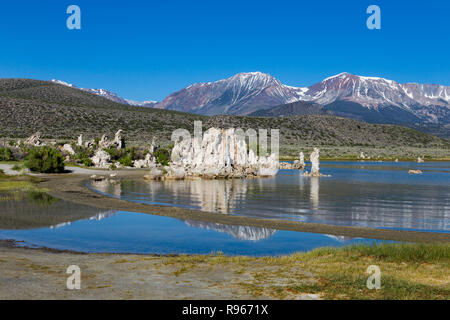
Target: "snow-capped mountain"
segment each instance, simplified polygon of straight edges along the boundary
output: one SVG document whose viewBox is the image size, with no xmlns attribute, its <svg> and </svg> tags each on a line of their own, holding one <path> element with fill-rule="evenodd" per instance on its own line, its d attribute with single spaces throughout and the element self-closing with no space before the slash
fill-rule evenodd
<svg viewBox="0 0 450 320">
<path fill-rule="evenodd" d="M 239 73 L 227 79 L 211 82 L 194 84 L 187 87 L 166 97 L 162 102 L 157 104 L 155 107 L 165 109 L 190 112 L 210 115 L 215 114 L 248 114 L 256 110 L 299 100 L 306 88 L 297 88 L 284 85 L 278 80 L 270 75 L 259 72 L 250 72 L 248 73 Z"/>
<path fill-rule="evenodd" d="M 115 93 L 104 89 L 94 89 L 86 88 L 82 88 L 80 89 L 103 97 L 118 103 L 124 104 L 128 104 L 126 100 L 122 98 Z"/>
<path fill-rule="evenodd" d="M 396 106 L 407 110 L 411 110 L 411 106 L 418 105 L 428 106 L 433 105 L 450 106 L 450 87 L 426 84 L 424 85 L 412 83 L 403 84 L 382 78 L 358 76 L 347 73 L 342 73 L 326 79 L 310 87 L 304 93 L 302 100 L 312 101 L 321 105 L 326 105 L 338 100 L 345 100 L 355 102 L 369 108 L 376 108 L 382 106 Z"/>
<path fill-rule="evenodd" d="M 275 107 L 301 101 L 310 102 L 322 107 L 320 111 L 328 113 L 376 122 L 405 122 L 450 123 L 450 87 L 431 84 L 400 83 L 382 78 L 358 76 L 347 73 L 342 73 L 328 78 L 309 87 L 294 87 L 285 85 L 270 75 L 259 72 L 248 72 L 235 75 L 227 79 L 211 82 L 194 84 L 170 95 L 160 103 L 153 105 L 159 108 L 211 115 L 216 114 L 224 114 L 247 115 L 259 110 L 266 110 Z"/>
<path fill-rule="evenodd" d="M 119 103 L 136 106 L 151 107 L 208 115 L 225 114 L 268 116 L 272 115 L 285 116 L 296 114 L 326 113 L 378 123 L 398 123 L 413 124 L 422 123 L 436 125 L 450 125 L 450 87 L 436 84 L 422 84 L 410 83 L 402 84 L 395 81 L 377 77 L 357 76 L 346 72 L 327 78 L 320 82 L 308 87 L 295 87 L 285 85 L 271 75 L 260 72 L 248 72 L 237 74 L 229 78 L 212 82 L 198 83 L 189 86 L 166 97 L 162 102 L 152 101 L 141 102 L 123 99 L 114 93 L 103 89 L 88 89 L 78 88 L 98 95 Z M 74 85 L 58 80 L 51 80 L 56 83 L 76 88 Z M 310 104 L 301 104 L 305 102 Z"/>
<path fill-rule="evenodd" d="M 414 124 L 418 123 L 445 124 L 450 123 L 450 87 L 432 84 L 422 84 L 410 83 L 402 84 L 395 81 L 377 77 L 356 76 L 349 73 L 342 73 L 328 78 L 307 88 L 300 100 L 314 103 L 323 107 L 320 111 L 336 115 L 369 121 L 369 122 Z"/>
<path fill-rule="evenodd" d="M 146 107 L 153 107 L 159 102 L 157 101 L 151 101 L 153 100 L 146 101 L 142 101 L 142 102 L 126 99 L 125 99 L 127 104 L 135 106 Z"/>
<path fill-rule="evenodd" d="M 115 93 L 104 89 L 96 89 L 84 88 L 80 88 L 72 84 L 60 80 L 52 79 L 51 82 L 77 89 L 92 93 L 118 103 L 129 105 L 147 107 L 152 107 L 158 102 L 156 101 L 148 101 L 140 102 L 132 100 L 128 100 L 123 98 L 119 96 Z"/>
</svg>

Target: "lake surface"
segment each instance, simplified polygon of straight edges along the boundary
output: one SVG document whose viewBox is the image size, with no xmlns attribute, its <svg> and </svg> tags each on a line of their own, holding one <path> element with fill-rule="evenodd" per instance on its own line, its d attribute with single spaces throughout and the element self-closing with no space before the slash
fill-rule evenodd
<svg viewBox="0 0 450 320">
<path fill-rule="evenodd" d="M 220 251 L 227 255 L 248 255 L 255 256 L 288 254 L 300 251 L 306 251 L 325 246 L 341 246 L 354 243 L 371 243 L 375 240 L 365 239 L 356 239 L 318 234 L 286 231 L 279 231 L 271 229 L 250 227 L 221 225 L 221 224 L 186 221 L 170 218 L 139 213 L 110 211 L 105 213 L 96 215 L 90 218 L 43 228 L 24 230 L 0 230 L 0 239 L 12 239 L 25 242 L 21 245 L 32 246 L 37 246 L 86 252 L 106 252 L 162 254 L 208 254 Z"/>
<path fill-rule="evenodd" d="M 415 163 L 411 162 L 322 162 L 320 171 L 328 177 L 305 178 L 298 170 L 281 170 L 274 178 L 221 180 L 152 181 L 124 181 L 113 185 L 105 181 L 91 183 L 91 187 L 102 193 L 129 201 L 151 204 L 184 207 L 222 214 L 231 214 L 270 219 L 279 219 L 339 225 L 446 232 L 450 232 L 450 162 Z M 408 173 L 408 169 L 420 169 L 424 174 L 417 175 Z"/>
<path fill-rule="evenodd" d="M 244 180 L 211 180 L 156 182 L 136 181 L 124 181 L 120 183 L 94 182 L 90 187 L 108 195 L 130 201 L 186 207 L 224 214 L 233 214 L 272 219 L 282 219 L 343 225 L 450 232 L 450 162 L 428 163 L 329 162 L 321 165 L 321 172 L 331 177 L 311 178 L 303 177 L 300 172 L 293 170 L 281 170 L 275 178 Z M 206 254 L 219 251 L 229 255 L 279 255 L 326 246 L 340 246 L 356 243 L 373 243 L 372 239 L 356 239 L 318 234 L 190 221 L 131 212 L 105 211 L 54 199 L 41 199 L 27 198 L 6 200 L 0 196 L 0 239 L 11 239 L 23 241 L 23 245 L 38 246 L 87 252 L 153 253 L 162 254 L 180 253 L 195 254 Z M 424 173 L 420 175 L 408 175 L 408 169 L 421 169 Z"/>
</svg>

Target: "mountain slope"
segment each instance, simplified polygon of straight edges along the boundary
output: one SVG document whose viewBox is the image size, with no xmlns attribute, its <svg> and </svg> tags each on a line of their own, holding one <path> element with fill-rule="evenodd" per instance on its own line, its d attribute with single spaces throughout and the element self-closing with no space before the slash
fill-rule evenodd
<svg viewBox="0 0 450 320">
<path fill-rule="evenodd" d="M 236 114 L 245 115 L 257 110 L 299 100 L 303 89 L 286 86 L 270 75 L 259 72 L 252 72 L 248 73 L 240 73 L 230 78 L 214 82 L 202 83 L 197 83 L 172 94 L 165 98 L 162 102 L 154 106 L 158 108 L 196 113 L 208 115 L 219 114 Z"/>
<path fill-rule="evenodd" d="M 84 88 L 80 88 L 74 85 L 60 80 L 52 79 L 50 82 L 61 85 L 84 91 L 89 92 L 102 97 L 118 103 L 130 105 L 134 106 L 149 107 L 153 107 L 158 101 L 145 101 L 141 102 L 122 98 L 115 93 L 104 89 L 96 89 Z"/>
<path fill-rule="evenodd" d="M 99 137 L 106 132 L 111 138 L 118 129 L 124 129 L 132 140 L 144 142 L 152 140 L 153 135 L 168 140 L 172 131 L 178 128 L 192 129 L 194 120 L 201 120 L 206 117 L 196 115 L 150 108 L 144 108 L 121 104 L 89 92 L 47 81 L 24 79 L 0 79 L 0 110 L 3 114 L 0 118 L 0 135 L 6 137 L 27 137 L 39 130 L 46 138 L 67 139 L 74 139 L 82 133 L 88 138 Z"/>
<path fill-rule="evenodd" d="M 366 108 L 373 119 L 379 117 L 381 121 L 391 123 L 412 123 L 416 122 L 439 123 L 450 123 L 450 87 L 437 85 L 401 84 L 394 81 L 381 78 L 356 76 L 348 73 L 343 73 L 329 78 L 308 88 L 301 100 L 314 102 L 327 107 L 327 109 L 334 109 L 345 108 L 346 114 L 353 114 L 352 107 L 356 109 L 353 113 L 361 113 L 360 107 Z M 337 101 L 350 102 L 350 104 L 336 103 Z"/>
<path fill-rule="evenodd" d="M 316 115 L 327 114 L 327 112 L 322 106 L 312 102 L 298 101 L 278 106 L 263 110 L 259 110 L 249 114 L 249 116 L 262 117 L 283 117 L 299 115 Z"/>
<path fill-rule="evenodd" d="M 286 86 L 272 76 L 259 72 L 239 73 L 230 78 L 213 82 L 195 84 L 170 95 L 154 107 L 171 110 L 175 110 L 208 115 L 223 114 L 246 115 L 264 115 L 264 112 L 260 113 L 255 112 L 299 101 L 310 102 L 324 107 L 332 113 L 368 121 L 385 123 L 430 124 L 450 124 L 450 87 L 438 85 L 409 83 L 401 84 L 394 81 L 381 78 L 357 76 L 347 73 L 342 73 L 324 80 L 309 87 L 296 87 Z M 280 115 L 286 115 L 303 111 L 296 107 L 293 111 L 292 106 L 283 108 L 288 114 L 281 114 L 281 110 L 268 112 Z"/>
<path fill-rule="evenodd" d="M 321 146 L 331 148 L 345 146 L 353 147 L 358 146 L 389 149 L 411 147 L 417 148 L 438 149 L 448 153 L 450 143 L 446 140 L 407 128 L 393 125 L 379 125 L 326 115 L 291 116 L 286 118 L 274 117 L 218 116 L 209 117 L 200 115 L 150 108 L 145 108 L 119 104 L 91 93 L 45 81 L 21 79 L 0 79 L 0 137 L 15 138 L 25 138 L 40 130 L 45 138 L 74 140 L 82 133 L 87 140 L 106 134 L 112 137 L 118 129 L 123 129 L 128 142 L 150 145 L 153 136 L 157 137 L 162 144 L 168 144 L 173 130 L 183 128 L 193 132 L 194 120 L 202 120 L 204 130 L 213 126 L 226 128 L 231 127 L 247 129 L 279 129 L 281 149 L 283 153 L 290 152 L 294 155 L 298 154 L 298 147 Z"/>
</svg>

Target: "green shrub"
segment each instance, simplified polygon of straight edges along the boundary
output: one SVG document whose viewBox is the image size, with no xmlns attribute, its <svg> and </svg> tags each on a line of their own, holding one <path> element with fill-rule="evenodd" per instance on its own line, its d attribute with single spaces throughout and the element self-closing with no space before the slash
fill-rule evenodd
<svg viewBox="0 0 450 320">
<path fill-rule="evenodd" d="M 122 152 L 116 148 L 115 147 L 112 147 L 108 148 L 104 148 L 103 150 L 109 154 L 111 159 L 111 161 L 115 161 L 119 160 L 122 156 Z"/>
<path fill-rule="evenodd" d="M 64 172 L 64 160 L 62 155 L 60 152 L 49 147 L 40 147 L 29 150 L 31 151 L 26 158 L 25 165 L 28 168 L 33 172 L 46 173 L 60 173 Z"/>
<path fill-rule="evenodd" d="M 14 160 L 14 157 L 11 149 L 10 148 L 6 148 L 0 147 L 0 161 L 10 161 Z"/>
<path fill-rule="evenodd" d="M 83 165 L 88 167 L 93 165 L 93 163 L 90 157 L 93 156 L 93 151 L 88 148 L 87 148 L 73 144 L 72 145 L 72 146 L 75 152 L 75 154 L 72 158 L 78 162 L 78 163 L 82 163 Z"/>
<path fill-rule="evenodd" d="M 89 158 L 84 158 L 80 159 L 81 163 L 85 166 L 88 167 L 93 166 L 93 161 Z"/>
<path fill-rule="evenodd" d="M 163 148 L 159 148 L 159 149 L 155 151 L 153 155 L 155 158 L 155 162 L 164 166 L 168 165 L 170 158 L 170 156 L 169 151 Z"/>
<path fill-rule="evenodd" d="M 133 161 L 131 157 L 131 155 L 126 155 L 128 156 L 125 156 L 119 159 L 118 161 L 121 165 L 131 167 L 133 165 Z"/>
<path fill-rule="evenodd" d="M 112 161 L 117 161 L 124 166 L 132 166 L 133 162 L 136 158 L 136 152 L 134 147 L 121 150 L 113 147 L 109 148 L 104 149 L 104 151 L 108 153 L 110 156 Z"/>
<path fill-rule="evenodd" d="M 23 169 L 23 167 L 21 165 L 15 164 L 11 169 L 15 171 L 19 171 Z"/>
</svg>

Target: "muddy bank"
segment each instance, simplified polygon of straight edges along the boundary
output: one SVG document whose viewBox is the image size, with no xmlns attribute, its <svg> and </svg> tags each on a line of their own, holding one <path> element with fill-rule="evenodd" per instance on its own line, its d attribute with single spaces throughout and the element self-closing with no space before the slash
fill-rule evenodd
<svg viewBox="0 0 450 320">
<path fill-rule="evenodd" d="M 108 210 L 114 210 L 147 213 L 155 215 L 166 216 L 180 219 L 207 222 L 230 225 L 248 226 L 291 231 L 295 231 L 355 237 L 414 242 L 450 242 L 450 234 L 412 231 L 391 230 L 357 227 L 337 226 L 322 224 L 280 220 L 273 220 L 218 214 L 183 208 L 141 204 L 108 197 L 95 192 L 85 186 L 89 180 L 87 176 L 82 174 L 71 174 L 69 175 L 47 175 L 41 177 L 43 181 L 39 183 L 39 187 L 50 189 L 49 194 L 53 196 L 64 200 Z M 114 179 L 142 179 L 145 171 L 121 170 L 113 173 L 118 175 Z"/>
</svg>

